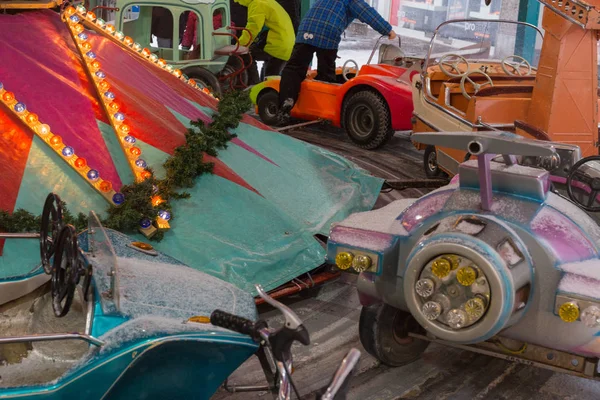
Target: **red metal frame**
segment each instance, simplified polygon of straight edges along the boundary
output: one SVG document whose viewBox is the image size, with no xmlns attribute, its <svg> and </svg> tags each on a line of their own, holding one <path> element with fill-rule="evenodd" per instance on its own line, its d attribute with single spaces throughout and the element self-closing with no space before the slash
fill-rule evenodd
<svg viewBox="0 0 600 400">
<path fill-rule="evenodd" d="M 312 288 L 331 280 L 337 278 L 341 275 L 341 271 L 331 271 L 327 268 L 318 272 L 319 268 L 316 269 L 305 274 L 305 277 L 301 278 L 296 278 L 289 282 L 269 292 L 270 296 L 275 299 L 292 295 L 304 290 Z M 265 303 L 263 299 L 259 297 L 255 297 L 255 304 L 258 305 Z"/>
<path fill-rule="evenodd" d="M 237 57 L 241 64 L 242 68 L 230 74 L 219 76 L 219 81 L 223 82 L 229 79 L 229 85 L 231 90 L 238 89 L 244 89 L 248 87 L 241 79 L 241 74 L 245 71 L 249 69 L 253 62 L 253 58 L 249 50 L 248 52 L 249 62 L 246 64 L 242 56 L 238 51 L 240 46 L 239 38 L 233 33 L 213 32 L 213 36 L 228 36 L 236 40 L 236 48 L 227 55 Z M 246 28 L 242 27 L 228 26 L 228 30 L 238 31 L 242 30 L 248 32 L 250 39 L 249 43 L 252 43 L 252 33 Z M 239 82 L 236 86 L 236 81 Z"/>
</svg>

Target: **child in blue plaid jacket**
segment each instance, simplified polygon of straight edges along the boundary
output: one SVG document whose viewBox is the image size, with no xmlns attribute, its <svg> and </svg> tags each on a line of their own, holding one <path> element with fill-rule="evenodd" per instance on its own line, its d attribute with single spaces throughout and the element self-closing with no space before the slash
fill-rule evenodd
<svg viewBox="0 0 600 400">
<path fill-rule="evenodd" d="M 292 54 L 282 73 L 280 85 L 278 120 L 280 124 L 285 124 L 289 118 L 289 114 L 297 99 L 302 81 L 305 79 L 308 68 L 313 58 L 313 54 L 316 53 L 318 62 L 316 79 L 329 82 L 336 82 L 335 62 L 340 41 L 343 33 L 353 20 L 357 19 L 369 25 L 382 35 L 388 35 L 390 39 L 394 39 L 396 35 L 390 24 L 381 17 L 374 8 L 370 6 L 363 0 L 317 0 L 309 10 L 300 24 Z"/>
</svg>

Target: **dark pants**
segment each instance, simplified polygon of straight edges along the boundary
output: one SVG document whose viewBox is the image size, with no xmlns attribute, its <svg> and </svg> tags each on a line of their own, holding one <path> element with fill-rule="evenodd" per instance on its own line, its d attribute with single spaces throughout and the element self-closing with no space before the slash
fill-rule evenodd
<svg viewBox="0 0 600 400">
<path fill-rule="evenodd" d="M 336 82 L 335 62 L 337 55 L 337 49 L 324 49 L 302 43 L 296 43 L 290 59 L 283 70 L 281 76 L 279 100 L 281 106 L 286 99 L 292 99 L 296 103 L 299 93 L 301 84 L 306 77 L 309 66 L 313 59 L 313 54 L 316 53 L 317 57 L 317 75 L 315 79 L 327 82 Z"/>
<path fill-rule="evenodd" d="M 286 63 L 286 61 L 273 57 L 257 46 L 253 46 L 250 48 L 252 57 L 252 63 L 248 70 L 248 85 L 255 85 L 261 81 L 258 70 L 256 61 L 264 61 L 264 70 L 265 76 L 279 76 Z"/>
</svg>

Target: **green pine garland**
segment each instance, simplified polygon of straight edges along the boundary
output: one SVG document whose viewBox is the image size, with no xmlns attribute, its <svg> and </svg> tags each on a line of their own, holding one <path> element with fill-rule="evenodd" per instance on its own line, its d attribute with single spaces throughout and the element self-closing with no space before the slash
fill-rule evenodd
<svg viewBox="0 0 600 400">
<path fill-rule="evenodd" d="M 119 207 L 109 206 L 106 212 L 107 217 L 102 222 L 104 226 L 125 233 L 137 232 L 141 219 L 148 218 L 153 221 L 160 210 L 172 211 L 170 201 L 182 198 L 189 198 L 190 194 L 179 190 L 193 187 L 198 177 L 206 173 L 212 173 L 214 165 L 203 160 L 204 153 L 217 157 L 218 150 L 226 148 L 228 143 L 235 135 L 230 135 L 229 130 L 237 127 L 244 113 L 249 110 L 252 104 L 247 91 L 233 91 L 224 95 L 218 104 L 218 109 L 211 123 L 207 125 L 200 120 L 191 122 L 192 127 L 186 132 L 186 143 L 175 149 L 174 155 L 169 157 L 163 165 L 166 175 L 165 179 L 157 179 L 153 176 L 142 182 L 124 185 L 121 189 L 126 201 Z M 41 216 L 36 216 L 21 208 L 11 214 L 0 209 L 0 231 L 9 232 L 38 232 L 41 224 Z M 63 216 L 65 223 L 74 225 L 79 231 L 87 228 L 87 216 L 80 212 L 75 218 L 68 210 L 63 202 Z M 164 202 L 156 206 L 151 203 L 152 196 L 159 196 Z M 159 231 L 151 238 L 158 241 L 163 238 L 164 232 Z"/>
</svg>

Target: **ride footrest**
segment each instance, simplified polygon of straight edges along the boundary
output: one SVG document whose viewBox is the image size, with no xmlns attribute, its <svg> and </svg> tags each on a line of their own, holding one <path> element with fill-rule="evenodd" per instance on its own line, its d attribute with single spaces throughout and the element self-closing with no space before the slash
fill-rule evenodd
<svg viewBox="0 0 600 400">
<path fill-rule="evenodd" d="M 408 179 L 404 180 L 393 180 L 395 181 L 386 180 L 382 189 L 386 189 L 390 188 L 396 190 L 404 190 L 410 188 L 436 188 L 444 186 L 449 183 L 449 179 Z"/>
<path fill-rule="evenodd" d="M 306 126 L 318 124 L 324 122 L 324 120 L 322 119 L 318 119 L 316 120 L 303 122 L 295 124 L 285 126 L 274 129 L 279 132 Z"/>
</svg>

